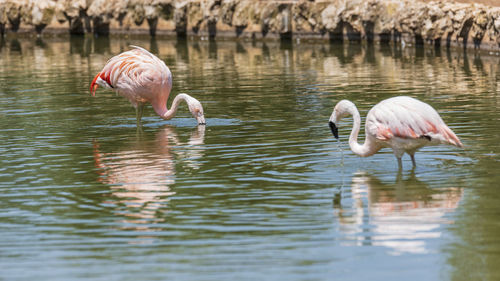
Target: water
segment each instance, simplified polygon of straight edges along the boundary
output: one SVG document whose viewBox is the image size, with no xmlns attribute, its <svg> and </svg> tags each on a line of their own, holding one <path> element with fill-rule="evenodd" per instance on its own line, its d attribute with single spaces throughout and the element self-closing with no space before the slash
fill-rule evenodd
<svg viewBox="0 0 500 281">
<path fill-rule="evenodd" d="M 82 279 L 105 280 L 388 280 L 499 280 L 500 242 L 499 141 L 500 66 L 498 57 L 442 50 L 324 43 L 281 44 L 277 42 L 196 41 L 74 38 L 37 40 L 8 38 L 0 42 L 0 202 L 0 278 L 7 280 L 63 280 Z M 412 171 L 410 157 L 405 157 L 401 174 L 391 150 L 384 150 L 370 158 L 356 157 L 346 145 L 351 123 L 349 118 L 340 124 L 341 143 L 334 140 L 327 123 L 335 102 L 345 98 L 355 102 L 363 117 L 377 101 L 404 93 L 432 104 L 464 143 L 465 149 L 443 146 L 425 148 L 416 154 L 418 167 Z M 202 101 L 207 119 L 207 128 L 198 127 L 183 104 L 176 118 L 163 122 L 149 106 L 145 109 L 142 130 L 136 130 L 134 110 L 124 98 L 101 88 L 93 98 L 88 91 L 92 78 L 111 56 L 128 49 L 131 44 L 148 48 L 168 64 L 174 76 L 173 95 L 185 91 Z"/>
</svg>

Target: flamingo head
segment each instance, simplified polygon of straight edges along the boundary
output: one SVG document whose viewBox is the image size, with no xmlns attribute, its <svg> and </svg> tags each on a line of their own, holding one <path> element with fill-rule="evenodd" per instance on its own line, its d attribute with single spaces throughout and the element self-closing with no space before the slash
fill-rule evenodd
<svg viewBox="0 0 500 281">
<path fill-rule="evenodd" d="M 196 99 L 191 97 L 191 98 L 188 103 L 188 106 L 189 110 L 194 118 L 197 120 L 199 126 L 200 125 L 206 125 L 203 108 L 200 102 Z"/>
<path fill-rule="evenodd" d="M 343 100 L 339 102 L 338 102 L 333 111 L 329 120 L 329 126 L 332 132 L 333 136 L 337 139 L 339 138 L 337 125 L 340 120 L 352 114 L 352 112 L 356 111 L 356 106 L 351 102 L 347 100 Z"/>
</svg>

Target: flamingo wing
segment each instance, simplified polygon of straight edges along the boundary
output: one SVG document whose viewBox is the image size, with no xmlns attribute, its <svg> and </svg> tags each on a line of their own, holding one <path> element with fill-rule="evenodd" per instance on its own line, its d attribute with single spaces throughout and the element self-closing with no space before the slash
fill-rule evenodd
<svg viewBox="0 0 500 281">
<path fill-rule="evenodd" d="M 127 98 L 134 104 L 138 101 L 150 101 L 158 97 L 152 96 L 158 93 L 163 93 L 162 89 L 168 90 L 167 99 L 171 88 L 172 82 L 172 76 L 170 71 L 164 62 L 143 48 L 132 46 L 134 49 L 120 54 L 111 58 L 104 67 L 94 78 L 90 87 L 91 92 L 94 96 L 99 84 L 100 85 L 107 88 L 112 88 Z"/>
<path fill-rule="evenodd" d="M 456 135 L 448 127 L 443 121 L 439 115 L 430 105 L 410 97 L 396 97 L 382 101 L 371 109 L 367 115 L 366 126 L 366 131 L 380 141 L 388 141 L 396 137 L 406 139 L 424 139 L 439 143 L 446 143 L 461 147 L 462 144 Z"/>
</svg>

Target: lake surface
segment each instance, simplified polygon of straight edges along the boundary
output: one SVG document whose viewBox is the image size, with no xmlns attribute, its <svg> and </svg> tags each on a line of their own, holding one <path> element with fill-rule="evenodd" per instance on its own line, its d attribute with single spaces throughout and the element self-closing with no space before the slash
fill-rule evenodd
<svg viewBox="0 0 500 281">
<path fill-rule="evenodd" d="M 500 58 L 489 55 L 409 47 L 348 44 L 257 42 L 83 38 L 37 40 L 8 38 L 0 43 L 0 279 L 7 280 L 397 280 L 500 280 Z M 355 102 L 363 118 L 375 103 L 396 95 L 410 95 L 432 105 L 463 142 L 465 149 L 448 146 L 427 147 L 416 153 L 417 167 L 413 170 L 408 156 L 404 156 L 401 174 L 391 150 L 385 149 L 371 158 L 360 158 L 350 151 L 347 142 L 351 127 L 350 117 L 340 124 L 340 143 L 334 140 L 327 123 L 335 103 L 344 98 Z M 131 44 L 149 49 L 167 63 L 173 74 L 173 96 L 184 91 L 202 101 L 208 126 L 199 128 L 183 103 L 176 118 L 166 122 L 157 117 L 150 106 L 145 109 L 142 129 L 136 129 L 135 112 L 127 100 L 101 87 L 94 98 L 89 93 L 89 83 L 110 57 L 128 49 Z"/>
</svg>

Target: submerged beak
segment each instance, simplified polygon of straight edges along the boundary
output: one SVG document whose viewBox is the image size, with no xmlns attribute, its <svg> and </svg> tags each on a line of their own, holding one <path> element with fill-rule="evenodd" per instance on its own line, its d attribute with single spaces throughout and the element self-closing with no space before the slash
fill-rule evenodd
<svg viewBox="0 0 500 281">
<path fill-rule="evenodd" d="M 335 124 L 336 123 L 334 123 L 331 121 L 329 121 L 329 126 L 332 132 L 333 136 L 337 139 L 339 138 L 338 133 L 338 129 Z"/>
<path fill-rule="evenodd" d="M 98 73 L 94 78 L 92 82 L 91 83 L 90 87 L 90 91 L 93 97 L 94 95 L 95 97 L 95 93 L 97 89 L 99 86 L 96 82 L 98 78 L 101 73 Z"/>
<path fill-rule="evenodd" d="M 196 117 L 196 119 L 198 123 L 198 125 L 206 125 L 206 124 L 205 120 L 204 115 L 200 115 Z"/>
</svg>

